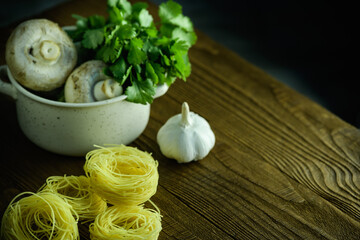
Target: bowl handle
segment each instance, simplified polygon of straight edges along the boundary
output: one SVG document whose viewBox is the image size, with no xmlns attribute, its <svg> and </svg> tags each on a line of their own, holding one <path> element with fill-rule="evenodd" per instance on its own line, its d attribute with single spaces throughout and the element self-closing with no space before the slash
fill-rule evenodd
<svg viewBox="0 0 360 240">
<path fill-rule="evenodd" d="M 0 93 L 3 93 L 10 96 L 11 97 L 15 100 L 17 99 L 17 92 L 14 86 L 10 83 L 6 81 L 3 80 L 8 79 L 7 71 L 7 67 L 6 65 L 2 65 L 1 67 L 0 65 Z"/>
</svg>

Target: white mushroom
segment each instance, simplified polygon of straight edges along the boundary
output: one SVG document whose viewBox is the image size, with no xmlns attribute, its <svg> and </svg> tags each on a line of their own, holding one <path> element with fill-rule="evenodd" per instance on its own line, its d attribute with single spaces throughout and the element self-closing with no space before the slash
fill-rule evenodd
<svg viewBox="0 0 360 240">
<path fill-rule="evenodd" d="M 73 71 L 70 75 L 66 81 L 64 90 L 65 100 L 66 102 L 77 103 L 85 103 L 90 102 L 99 101 L 112 98 L 119 96 L 124 92 L 120 84 L 106 75 L 105 75 L 103 71 L 107 64 L 99 60 L 92 60 L 84 63 Z"/>
<path fill-rule="evenodd" d="M 63 85 L 67 77 L 74 67 L 77 61 L 77 54 L 75 46 L 72 41 L 64 31 L 55 23 L 46 19 L 32 19 L 24 22 L 17 26 L 11 34 L 7 42 L 5 55 L 7 64 L 13 76 L 19 83 L 28 88 L 37 91 L 51 91 Z"/>
</svg>

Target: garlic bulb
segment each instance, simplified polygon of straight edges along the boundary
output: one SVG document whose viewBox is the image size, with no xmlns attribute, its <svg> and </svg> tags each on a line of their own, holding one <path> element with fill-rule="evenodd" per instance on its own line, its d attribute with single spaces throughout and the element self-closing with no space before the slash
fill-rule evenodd
<svg viewBox="0 0 360 240">
<path fill-rule="evenodd" d="M 175 159 L 180 163 L 184 163 L 196 160 L 202 159 L 206 157 L 215 144 L 215 136 L 210 126 L 206 120 L 194 112 L 190 112 L 188 104 L 185 101 L 182 106 L 182 113 L 171 117 L 160 129 L 157 135 L 157 141 L 160 147 L 162 154 L 169 158 Z"/>
</svg>

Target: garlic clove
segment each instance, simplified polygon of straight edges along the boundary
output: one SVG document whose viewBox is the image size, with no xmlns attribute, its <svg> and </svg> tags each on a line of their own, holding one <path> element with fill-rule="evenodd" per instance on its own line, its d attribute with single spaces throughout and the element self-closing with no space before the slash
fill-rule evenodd
<svg viewBox="0 0 360 240">
<path fill-rule="evenodd" d="M 188 104 L 185 101 L 182 106 L 182 113 L 171 117 L 160 129 L 157 135 L 157 139 L 160 149 L 164 156 L 177 160 L 180 163 L 185 163 L 202 159 L 206 157 L 215 144 L 215 136 L 208 122 L 199 115 L 193 112 L 190 112 Z"/>
</svg>

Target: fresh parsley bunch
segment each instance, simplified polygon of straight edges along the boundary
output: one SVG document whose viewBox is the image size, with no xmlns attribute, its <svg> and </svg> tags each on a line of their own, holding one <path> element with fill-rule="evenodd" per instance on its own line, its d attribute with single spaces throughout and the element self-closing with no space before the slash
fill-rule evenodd
<svg viewBox="0 0 360 240">
<path fill-rule="evenodd" d="M 85 52 L 88 58 L 103 60 L 108 66 L 103 72 L 120 83 L 124 88 L 128 101 L 144 104 L 152 102 L 157 84 L 166 84 L 171 85 L 178 77 L 185 81 L 192 71 L 188 56 L 188 50 L 195 43 L 197 38 L 191 20 L 182 14 L 182 6 L 171 0 L 159 6 L 159 13 L 160 23 L 155 24 L 147 9 L 148 5 L 142 1 L 132 5 L 126 0 L 108 0 L 107 4 L 109 16 L 106 20 L 103 16 L 94 15 L 87 18 L 77 15 L 72 16 L 77 19 L 76 30 L 68 32 L 74 42 L 81 42 L 79 52 Z"/>
</svg>

